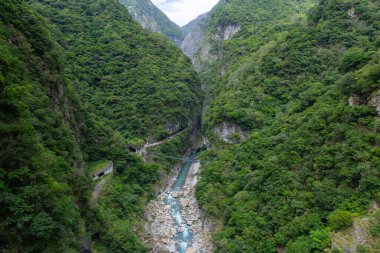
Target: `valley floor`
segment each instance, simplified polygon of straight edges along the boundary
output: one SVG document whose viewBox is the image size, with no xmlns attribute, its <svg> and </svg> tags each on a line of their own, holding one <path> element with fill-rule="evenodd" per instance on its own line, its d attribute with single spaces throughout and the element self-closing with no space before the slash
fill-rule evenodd
<svg viewBox="0 0 380 253">
<path fill-rule="evenodd" d="M 197 160 L 184 165 L 178 175 L 174 177 L 171 184 L 158 196 L 156 200 L 151 201 L 147 206 L 145 229 L 146 234 L 144 240 L 152 249 L 152 252 L 168 252 L 191 253 L 200 252 L 205 253 L 212 252 L 212 245 L 209 226 L 203 216 L 203 213 L 196 200 L 195 195 L 195 186 L 198 180 L 201 164 Z M 183 186 L 180 181 L 185 179 Z"/>
</svg>

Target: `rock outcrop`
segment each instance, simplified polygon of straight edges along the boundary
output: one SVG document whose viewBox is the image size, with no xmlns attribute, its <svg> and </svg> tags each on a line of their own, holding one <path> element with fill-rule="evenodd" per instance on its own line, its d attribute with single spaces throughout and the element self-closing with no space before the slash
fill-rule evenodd
<svg viewBox="0 0 380 253">
<path fill-rule="evenodd" d="M 352 95 L 348 100 L 348 102 L 351 107 L 360 105 L 367 104 L 375 109 L 375 110 L 379 118 L 380 116 L 380 90 L 378 90 L 374 92 L 369 96 L 367 97 L 368 96 L 362 97 L 364 96 Z"/>
<path fill-rule="evenodd" d="M 153 32 L 159 32 L 163 34 L 178 45 L 179 45 L 183 39 L 183 34 L 181 29 L 178 25 L 174 23 L 158 8 L 149 0 L 119 0 L 120 3 L 127 8 L 133 19 L 137 22 L 144 28 L 149 30 Z"/>
<path fill-rule="evenodd" d="M 241 127 L 234 123 L 227 122 L 223 122 L 223 123 L 215 127 L 214 128 L 214 132 L 218 137 L 220 139 L 228 143 L 238 143 L 247 139 L 248 135 L 248 133 L 247 133 L 241 129 Z"/>
<path fill-rule="evenodd" d="M 352 95 L 348 100 L 348 102 L 351 107 L 361 105 L 365 103 L 366 101 L 366 99 L 357 95 Z"/>
<path fill-rule="evenodd" d="M 331 232 L 331 248 L 340 250 L 344 253 L 369 252 L 379 252 L 379 240 L 371 234 L 370 227 L 374 221 L 376 212 L 378 211 L 379 207 L 377 203 L 373 202 L 370 210 L 368 216 L 361 218 L 356 218 L 351 228 L 337 232 Z M 359 251 L 360 248 L 365 249 L 365 251 Z"/>
<path fill-rule="evenodd" d="M 235 25 L 229 24 L 231 25 L 228 25 L 223 28 L 219 27 L 218 30 L 219 32 L 222 36 L 223 40 L 228 40 L 232 38 L 241 28 L 241 26 L 239 25 Z"/>
<path fill-rule="evenodd" d="M 376 111 L 379 118 L 380 116 L 380 90 L 379 90 L 375 92 L 371 95 L 371 96 L 369 100 L 369 105 L 373 107 Z"/>
<path fill-rule="evenodd" d="M 180 46 L 180 47 L 185 54 L 192 59 L 193 59 L 194 56 L 202 46 L 203 41 L 206 35 L 207 27 L 207 13 L 200 16 L 195 20 L 191 22 L 187 25 L 182 28 L 184 32 L 185 36 Z"/>
</svg>

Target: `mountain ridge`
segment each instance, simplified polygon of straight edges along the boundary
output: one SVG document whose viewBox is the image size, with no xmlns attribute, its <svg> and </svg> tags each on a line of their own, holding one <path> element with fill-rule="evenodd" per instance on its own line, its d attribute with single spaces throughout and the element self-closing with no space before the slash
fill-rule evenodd
<svg viewBox="0 0 380 253">
<path fill-rule="evenodd" d="M 188 58 L 164 36 L 148 32 L 136 23 L 125 8 L 117 0 L 53 0 L 5 0 L 0 3 L 0 146 L 0 210 L 0 251 L 21 253 L 48 252 L 74 252 L 87 251 L 91 249 L 103 252 L 147 252 L 146 246 L 142 244 L 137 234 L 145 204 L 155 193 L 154 188 L 176 162 L 150 155 L 148 162 L 128 147 L 154 140 L 161 140 L 179 130 L 187 129 L 164 143 L 160 154 L 183 155 L 190 145 L 190 133 L 198 119 L 202 97 L 199 80 Z M 103 163 L 112 164 L 112 172 L 102 184 L 102 192 L 91 206 L 91 193 L 97 189 L 97 182 L 92 176 L 99 171 L 98 165 Z M 90 237 L 94 235 L 101 235 L 102 240 L 92 242 Z"/>
<path fill-rule="evenodd" d="M 378 0 L 222 0 L 210 11 L 179 30 L 145 0 L 140 1 L 141 20 L 117 0 L 2 0 L 0 4 L 0 215 L 0 251 L 5 253 L 102 252 L 122 253 L 127 252 L 172 251 L 182 242 L 171 237 L 206 225 L 212 236 L 204 235 L 200 239 L 213 243 L 214 252 L 305 253 L 376 252 L 380 251 L 380 63 L 380 6 Z M 182 178 L 197 189 L 185 188 L 183 193 L 160 194 L 168 189 L 181 164 L 192 150 L 198 152 L 195 166 Z M 198 205 L 205 213 L 195 215 L 191 207 L 185 213 L 186 226 L 173 225 L 169 210 L 178 211 L 179 204 L 182 208 Z M 152 221 L 164 225 L 152 235 L 156 246 L 150 245 L 145 233 Z M 177 43 L 177 47 L 166 37 L 155 32 L 159 25 L 154 18 L 170 25 L 167 34 Z M 166 206 L 165 198 L 178 199 L 178 206 Z M 153 214 L 147 204 L 152 199 L 156 209 Z M 182 251 L 198 251 L 196 243 Z M 137 7 L 137 1 L 128 0 L 128 4 Z M 136 20 L 147 26 L 145 30 Z"/>
<path fill-rule="evenodd" d="M 206 94 L 203 113 L 202 128 L 212 147 L 199 158 L 208 162 L 202 166 L 201 179 L 197 186 L 197 199 L 210 217 L 217 219 L 220 230 L 214 234 L 215 252 L 287 252 L 294 253 L 317 252 L 341 252 L 345 246 L 332 244 L 329 231 L 342 231 L 351 226 L 354 219 L 367 214 L 372 202 L 379 203 L 378 193 L 380 161 L 377 156 L 379 139 L 377 107 L 373 103 L 379 93 L 379 68 L 378 17 L 379 6 L 376 1 L 291 1 L 286 3 L 281 1 L 231 1 L 223 1 L 210 15 L 207 32 L 201 48 L 192 59 L 199 71 Z M 355 246 L 357 251 L 376 252 L 380 247 L 364 243 Z M 379 223 L 379 218 L 373 225 L 373 230 Z M 356 146 L 364 148 L 357 152 Z"/>
<path fill-rule="evenodd" d="M 184 36 L 182 29 L 178 25 L 173 22 L 157 7 L 149 0 L 119 0 L 120 3 L 126 7 L 133 18 L 136 21 L 143 27 L 153 32 L 159 32 L 165 35 L 171 40 L 177 44 L 180 44 Z"/>
</svg>

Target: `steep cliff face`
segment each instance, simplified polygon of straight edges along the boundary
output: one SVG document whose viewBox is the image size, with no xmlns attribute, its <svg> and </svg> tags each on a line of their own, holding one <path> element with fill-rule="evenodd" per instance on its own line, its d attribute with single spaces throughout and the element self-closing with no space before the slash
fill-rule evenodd
<svg viewBox="0 0 380 253">
<path fill-rule="evenodd" d="M 159 32 L 163 34 L 178 45 L 179 45 L 183 39 L 183 33 L 181 29 L 178 25 L 174 23 L 159 9 L 149 0 L 119 0 L 121 4 L 125 6 L 135 21 L 136 21 L 143 27 L 151 31 L 155 32 Z"/>
<path fill-rule="evenodd" d="M 204 41 L 206 35 L 207 29 L 208 13 L 204 13 L 206 14 L 201 15 L 191 22 L 183 27 L 182 26 L 183 35 L 184 33 L 184 38 L 180 45 L 181 50 L 189 57 L 192 59 L 197 52 L 198 52 L 202 45 Z"/>
</svg>

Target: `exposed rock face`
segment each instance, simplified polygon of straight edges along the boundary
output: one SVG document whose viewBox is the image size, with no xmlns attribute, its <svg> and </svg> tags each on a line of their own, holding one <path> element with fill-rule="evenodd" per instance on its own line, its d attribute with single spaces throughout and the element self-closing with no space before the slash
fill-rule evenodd
<svg viewBox="0 0 380 253">
<path fill-rule="evenodd" d="M 215 127 L 214 129 L 214 133 L 222 140 L 229 143 L 237 143 L 243 140 L 247 140 L 248 134 L 241 129 L 237 124 L 228 122 L 224 122 L 220 125 Z"/>
<path fill-rule="evenodd" d="M 133 19 L 137 22 L 144 28 L 149 30 L 153 32 L 159 32 L 167 36 L 167 37 L 178 45 L 179 45 L 183 38 L 183 35 L 180 27 L 174 23 L 159 9 L 149 0 L 119 0 L 120 3 L 126 7 L 128 11 L 131 15 Z"/>
<path fill-rule="evenodd" d="M 340 233 L 336 233 L 333 235 L 332 242 L 332 249 L 339 249 L 343 251 L 345 253 L 349 253 L 358 252 L 358 246 L 367 244 L 367 238 L 370 238 L 369 231 L 369 220 L 366 218 L 362 218 L 364 219 L 359 219 L 355 220 L 353 227 L 348 235 L 341 235 Z"/>
<path fill-rule="evenodd" d="M 353 20 L 357 20 L 358 16 L 356 15 L 355 10 L 356 9 L 352 8 L 348 10 L 348 16 Z"/>
<path fill-rule="evenodd" d="M 215 54 L 211 53 L 213 47 L 211 43 L 208 41 L 206 41 L 193 58 L 193 64 L 195 68 L 195 70 L 199 72 L 201 69 L 201 67 L 205 65 L 205 62 L 210 62 L 214 61 L 218 59 L 218 54 Z"/>
<path fill-rule="evenodd" d="M 200 16 L 195 20 L 191 22 L 187 25 L 182 28 L 185 34 L 185 36 L 180 46 L 180 47 L 185 54 L 191 58 L 193 58 L 196 53 L 198 52 L 201 47 L 206 34 L 207 27 L 207 23 L 206 16 L 207 18 L 207 13 Z"/>
<path fill-rule="evenodd" d="M 200 71 L 200 66 L 205 62 L 210 62 L 221 58 L 220 51 L 219 49 L 223 41 L 231 39 L 241 28 L 240 25 L 231 24 L 217 27 L 210 35 L 207 35 L 208 29 L 208 25 L 210 17 L 209 13 L 205 13 L 187 25 L 182 28 L 184 34 L 184 38 L 180 46 L 183 52 L 192 59 L 194 66 L 197 71 Z"/>
<path fill-rule="evenodd" d="M 378 115 L 379 118 L 380 116 L 380 90 L 379 90 L 375 92 L 374 92 L 370 98 L 369 103 L 370 106 L 374 107 Z"/>
<path fill-rule="evenodd" d="M 355 106 L 360 105 L 365 103 L 365 99 L 364 99 L 361 97 L 357 95 L 352 95 L 349 99 L 348 101 L 350 106 L 353 106 L 351 107 Z"/>
<path fill-rule="evenodd" d="M 241 28 L 241 26 L 239 25 L 227 25 L 229 26 L 223 27 L 225 28 L 220 30 L 222 31 L 220 31 L 223 36 L 223 40 L 228 40 L 232 38 L 234 34 L 236 34 Z"/>
<path fill-rule="evenodd" d="M 239 25 L 235 25 L 231 24 L 229 25 L 221 26 L 217 27 L 215 31 L 211 35 L 209 38 L 202 37 L 203 42 L 199 43 L 200 47 L 195 53 L 192 57 L 194 67 L 195 67 L 196 71 L 201 71 L 201 66 L 204 66 L 212 62 L 223 58 L 223 56 L 221 48 L 223 41 L 231 39 L 242 27 Z M 203 32 L 206 33 L 207 29 L 205 28 Z M 223 72 L 223 70 L 220 71 Z M 208 18 L 207 21 L 208 23 Z"/>
<path fill-rule="evenodd" d="M 346 253 L 354 253 L 358 252 L 359 247 L 363 247 L 367 250 L 364 252 L 378 252 L 379 249 L 378 238 L 373 237 L 370 231 L 370 225 L 373 221 L 374 215 L 378 209 L 378 204 L 375 202 L 373 202 L 368 216 L 363 218 L 355 218 L 352 228 L 338 232 L 332 232 L 331 235 L 332 244 L 331 245 L 332 249 L 338 249 Z"/>
<path fill-rule="evenodd" d="M 376 110 L 378 117 L 380 117 L 380 90 L 378 90 L 374 92 L 367 98 L 365 97 L 361 97 L 357 95 L 355 95 L 351 96 L 348 101 L 350 106 L 354 106 L 361 105 L 368 103 L 368 105 L 372 107 Z"/>
</svg>

